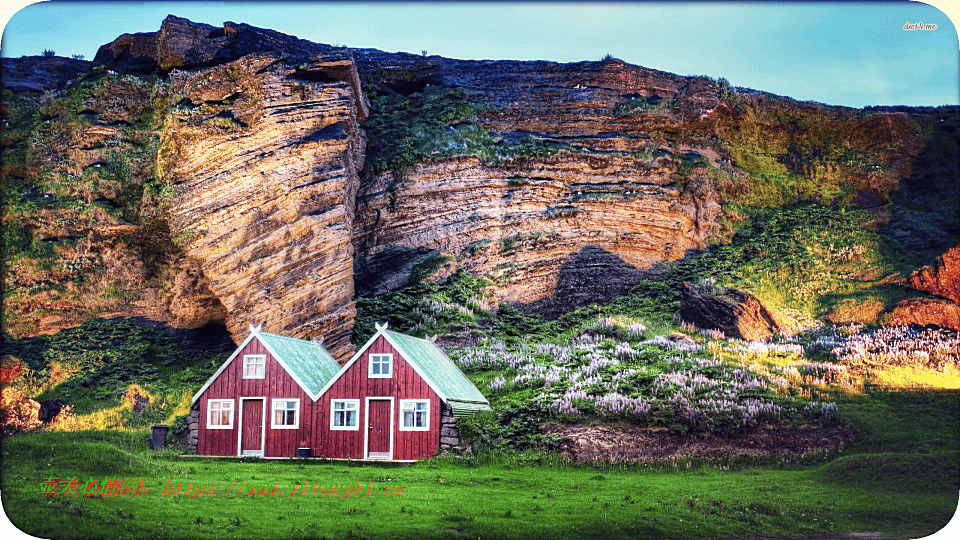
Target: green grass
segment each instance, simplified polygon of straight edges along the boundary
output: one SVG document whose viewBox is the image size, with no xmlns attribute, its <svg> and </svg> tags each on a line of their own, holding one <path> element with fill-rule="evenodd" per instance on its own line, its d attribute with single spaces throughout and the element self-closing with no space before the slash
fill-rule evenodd
<svg viewBox="0 0 960 540">
<path fill-rule="evenodd" d="M 918 538 L 945 526 L 957 507 L 957 393 L 881 393 L 851 398 L 845 414 L 856 412 L 863 443 L 849 446 L 839 458 L 819 466 L 775 463 L 733 466 L 575 466 L 544 456 L 532 460 L 447 458 L 424 461 L 410 467 L 310 460 L 210 459 L 177 457 L 177 449 L 149 452 L 143 434 L 106 432 L 36 433 L 15 436 L 4 440 L 3 483 L 4 505 L 10 519 L 23 530 L 44 538 L 400 538 L 544 538 L 686 538 L 816 536 L 868 531 L 882 536 Z M 103 480 L 107 477 L 142 477 L 150 492 L 140 496 L 77 498 L 40 496 L 40 483 L 48 476 Z M 219 492 L 236 480 L 281 486 L 278 496 L 218 495 L 196 497 L 161 495 L 165 481 L 220 486 Z M 362 483 L 364 491 L 402 483 L 404 491 L 397 495 L 350 496 L 290 495 L 292 484 Z M 931 442 L 930 452 L 918 454 L 908 435 L 923 441 L 932 433 L 954 435 Z"/>
<path fill-rule="evenodd" d="M 120 405 L 129 385 L 136 384 L 161 399 L 150 405 L 143 415 L 129 415 L 123 421 L 123 427 L 135 427 L 162 420 L 174 412 L 184 392 L 193 393 L 224 359 L 222 355 L 212 356 L 206 353 L 185 349 L 171 336 L 128 320 L 94 319 L 78 327 L 64 330 L 52 336 L 41 336 L 15 340 L 5 334 L 4 347 L 8 354 L 22 361 L 29 371 L 26 378 L 18 383 L 27 388 L 38 389 L 41 393 L 31 396 L 38 400 L 61 399 L 74 407 L 73 412 L 80 415 L 92 413 Z M 57 372 L 71 374 L 62 377 Z"/>
</svg>

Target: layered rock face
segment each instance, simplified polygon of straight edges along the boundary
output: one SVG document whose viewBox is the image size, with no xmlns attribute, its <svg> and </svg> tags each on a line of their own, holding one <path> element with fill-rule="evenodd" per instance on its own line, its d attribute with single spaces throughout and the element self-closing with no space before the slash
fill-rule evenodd
<svg viewBox="0 0 960 540">
<path fill-rule="evenodd" d="M 908 175 L 919 139 L 916 123 L 904 114 L 873 114 L 798 102 L 759 93 L 736 94 L 728 86 L 704 77 L 684 77 L 611 60 L 565 64 L 549 62 L 465 61 L 326 46 L 243 24 L 205 25 L 169 16 L 158 32 L 126 35 L 100 48 L 94 63 L 125 73 L 166 75 L 175 107 L 166 121 L 156 166 L 159 176 L 173 184 L 176 194 L 170 213 L 171 231 L 187 257 L 173 285 L 184 293 L 167 299 L 170 316 L 185 327 L 223 316 L 237 339 L 250 323 L 264 323 L 266 330 L 300 336 L 324 336 L 332 353 L 342 359 L 349 351 L 354 293 L 372 295 L 405 286 L 438 264 L 448 273 L 458 268 L 493 281 L 496 299 L 548 315 L 625 292 L 660 263 L 679 259 L 726 233 L 721 204 L 754 188 L 744 168 L 750 160 L 730 161 L 735 147 L 744 155 L 776 156 L 772 166 L 803 178 L 850 176 L 861 207 L 884 201 L 898 178 Z M 360 125 L 369 111 L 364 94 L 414 96 L 436 86 L 462 91 L 477 113 L 467 122 L 483 137 L 512 144 L 551 145 L 554 151 L 501 157 L 441 148 L 414 165 L 361 173 L 366 139 Z M 811 139 L 841 140 L 851 157 L 820 159 L 822 148 L 812 146 L 807 155 L 793 155 Z M 812 119 L 812 128 L 778 129 L 796 118 Z"/>
<path fill-rule="evenodd" d="M 364 155 L 353 86 L 346 81 L 316 82 L 328 78 L 325 70 L 336 70 L 350 63 L 342 54 L 316 56 L 307 64 L 288 65 L 278 53 L 246 56 L 228 64 L 195 72 L 173 84 L 172 91 L 183 97 L 165 136 L 160 155 L 178 192 L 171 210 L 172 232 L 182 238 L 187 255 L 199 262 L 210 288 L 227 310 L 226 325 L 236 338 L 245 334 L 248 323 L 264 323 L 264 330 L 300 337 L 325 337 L 329 352 L 341 360 L 353 352 L 349 342 L 354 314 L 351 228 L 358 171 Z"/>
<path fill-rule="evenodd" d="M 743 169 L 758 152 L 785 176 L 843 179 L 855 194 L 853 204 L 869 205 L 867 193 L 884 202 L 898 179 L 908 174 L 919 142 L 917 125 L 904 113 L 861 115 L 852 110 L 797 102 L 760 93 L 736 94 L 728 85 L 703 77 L 684 77 L 612 60 L 566 64 L 550 62 L 465 61 L 362 49 L 353 51 L 366 91 L 385 96 L 419 96 L 435 86 L 459 89 L 479 110 L 473 123 L 493 140 L 553 145 L 559 152 L 490 159 L 489 155 L 443 157 L 458 140 L 440 144 L 432 161 L 374 176 L 360 187 L 355 242 L 357 253 L 357 290 L 367 296 L 407 285 L 437 257 L 455 258 L 459 268 L 494 281 L 496 298 L 550 316 L 582 304 L 602 301 L 626 291 L 659 263 L 676 260 L 719 239 L 725 232 L 722 204 L 738 197 L 752 205 L 764 196 Z M 821 157 L 820 147 L 798 156 L 795 149 L 831 137 L 840 138 L 858 160 Z M 796 188 L 784 188 L 787 201 L 804 188 L 798 180 Z M 730 160 L 735 147 L 745 157 L 739 164 Z M 796 118 L 804 118 L 813 128 L 797 129 Z M 793 130 L 776 128 L 794 119 Z M 775 204 L 777 194 L 759 205 Z"/>
<path fill-rule="evenodd" d="M 158 152 L 158 173 L 174 186 L 176 194 L 170 209 L 171 233 L 196 268 L 179 273 L 173 287 L 189 291 L 201 284 L 210 290 L 222 306 L 228 329 L 238 341 L 247 333 L 247 325 L 263 323 L 264 330 L 299 337 L 324 337 L 327 350 L 342 361 L 352 353 L 350 339 L 354 314 L 352 225 L 359 170 L 363 163 L 364 137 L 357 124 L 366 117 L 368 104 L 360 91 L 358 74 L 348 51 L 241 24 L 226 23 L 220 29 L 169 15 L 157 33 L 126 35 L 100 48 L 94 63 L 131 73 L 168 72 L 173 107 Z M 195 304 L 183 305 L 175 294 L 168 309 L 186 323 L 204 315 Z"/>
<path fill-rule="evenodd" d="M 416 267 L 437 256 L 457 257 L 460 269 L 494 281 L 497 299 L 549 315 L 557 314 L 569 306 L 604 300 L 629 290 L 644 272 L 659 262 L 682 258 L 687 250 L 702 248 L 721 209 L 714 199 L 703 200 L 681 192 L 669 177 L 670 165 L 645 167 L 629 156 L 598 157 L 588 160 L 573 154 L 558 154 L 555 158 L 492 167 L 473 157 L 453 158 L 418 167 L 396 193 L 391 190 L 387 176 L 365 187 L 355 230 L 358 247 L 358 283 L 367 287 L 361 291 L 374 294 L 405 285 Z"/>
<path fill-rule="evenodd" d="M 358 293 L 375 294 L 406 285 L 415 270 L 435 257 L 456 257 L 460 269 L 494 281 L 497 299 L 550 316 L 580 304 L 602 301 L 627 291 L 655 264 L 681 258 L 690 250 L 702 249 L 719 229 L 720 198 L 710 186 L 705 167 L 683 170 L 685 154 L 733 171 L 709 145 L 672 144 L 663 139 L 663 131 L 710 116 L 720 103 L 716 85 L 707 79 L 681 77 L 614 61 L 561 64 L 549 62 L 475 62 L 358 50 L 354 52 L 361 74 L 380 93 L 409 93 L 434 85 L 463 89 L 479 105 L 478 126 L 498 138 L 551 144 L 562 148 L 552 155 L 490 161 L 471 156 L 440 159 L 402 171 L 403 182 L 397 182 L 397 173 L 379 174 L 361 187 L 355 231 Z M 634 115 L 613 112 L 632 99 L 676 104 L 669 112 Z"/>
</svg>

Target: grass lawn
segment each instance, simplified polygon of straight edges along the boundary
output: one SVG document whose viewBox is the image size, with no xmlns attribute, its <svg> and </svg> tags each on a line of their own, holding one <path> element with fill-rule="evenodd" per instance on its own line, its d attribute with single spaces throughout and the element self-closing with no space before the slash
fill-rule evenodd
<svg viewBox="0 0 960 540">
<path fill-rule="evenodd" d="M 5 511 L 13 523 L 26 532 L 44 538 L 520 538 L 727 538 L 844 536 L 864 532 L 887 538 L 918 538 L 938 531 L 952 518 L 958 504 L 957 453 L 958 391 L 940 392 L 878 392 L 839 399 L 841 417 L 859 430 L 861 437 L 832 461 L 805 466 L 772 462 L 743 465 L 578 466 L 562 463 L 553 455 L 531 454 L 469 460 L 435 459 L 407 467 L 307 460 L 212 459 L 179 457 L 176 449 L 149 452 L 144 434 L 102 431 L 29 433 L 4 439 L 2 498 Z M 80 479 L 82 489 L 91 477 L 102 484 L 109 478 L 144 478 L 145 494 L 113 497 L 41 496 L 41 482 L 50 477 Z M 163 495 L 165 483 L 211 486 L 212 495 Z M 360 493 L 346 496 L 320 494 L 331 486 L 356 483 Z M 247 493 L 253 485 L 269 494 L 275 484 L 275 495 Z"/>
</svg>

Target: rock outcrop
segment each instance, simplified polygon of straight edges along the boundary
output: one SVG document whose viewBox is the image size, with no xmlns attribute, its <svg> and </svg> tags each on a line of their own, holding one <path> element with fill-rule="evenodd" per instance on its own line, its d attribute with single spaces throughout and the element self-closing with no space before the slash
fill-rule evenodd
<svg viewBox="0 0 960 540">
<path fill-rule="evenodd" d="M 956 246 L 938 257 L 934 264 L 923 268 L 912 274 L 909 280 L 909 284 L 912 288 L 960 303 L 960 246 Z"/>
<path fill-rule="evenodd" d="M 11 270 L 11 310 L 21 321 L 17 336 L 77 324 L 93 305 L 97 315 L 149 316 L 185 330 L 223 325 L 239 340 L 250 323 L 263 323 L 266 330 L 302 337 L 321 337 L 339 360 L 349 355 L 355 295 L 375 295 L 410 284 L 439 266 L 438 280 L 458 269 L 492 280 L 495 299 L 548 315 L 624 293 L 658 266 L 704 248 L 730 233 L 722 205 L 737 197 L 756 204 L 749 168 L 752 161 L 804 182 L 783 188 L 790 201 L 822 195 L 790 191 L 842 180 L 858 206 L 883 208 L 900 179 L 908 177 L 924 138 L 918 125 L 907 112 L 868 112 L 789 100 L 702 77 L 685 77 L 612 60 L 574 63 L 458 60 L 325 45 L 231 21 L 218 28 L 169 15 L 157 33 L 126 34 L 99 49 L 83 90 L 39 95 L 34 91 L 63 89 L 69 78 L 90 71 L 90 63 L 48 57 L 3 61 L 4 87 L 30 94 L 31 107 L 6 104 L 3 121 L 12 120 L 4 138 L 4 177 L 22 183 L 23 197 L 38 208 L 19 220 L 21 244 L 65 240 L 56 255 L 70 262 L 60 276 L 23 257 Z M 473 112 L 441 128 L 477 139 L 436 146 L 401 165 L 363 170 L 370 105 L 365 95 L 422 99 L 435 86 L 454 93 Z M 768 337 L 780 328 L 756 298 L 734 290 L 722 297 L 699 296 L 687 303 L 709 326 L 748 339 Z M 918 288 L 956 301 L 956 256 L 944 256 L 941 266 L 915 275 Z M 48 193 L 42 179 L 56 176 L 64 188 Z M 96 267 L 98 279 L 76 285 Z"/>
<path fill-rule="evenodd" d="M 19 58 L 0 58 L 0 83 L 4 88 L 14 92 L 40 92 L 63 89 L 68 82 L 89 71 L 93 64 L 89 61 L 53 56 L 27 56 Z"/>
<path fill-rule="evenodd" d="M 733 172 L 710 145 L 665 141 L 664 132 L 711 117 L 721 102 L 716 84 L 705 78 L 687 78 L 614 61 L 565 64 L 551 62 L 465 61 L 363 50 L 353 51 L 369 92 L 411 94 L 433 85 L 461 89 L 478 104 L 477 127 L 498 139 L 551 144 L 561 149 L 557 153 L 492 160 L 470 155 L 436 160 L 403 170 L 401 183 L 393 172 L 376 175 L 361 186 L 355 235 L 358 292 L 367 296 L 406 285 L 417 267 L 435 257 L 456 258 L 460 269 L 493 281 L 496 299 L 551 316 L 577 305 L 606 300 L 631 288 L 651 268 L 706 246 L 709 238 L 720 232 L 721 199 L 709 180 L 711 165 Z M 615 111 L 633 99 L 667 104 L 648 114 L 621 114 Z"/>
<path fill-rule="evenodd" d="M 773 313 L 768 310 L 758 298 L 750 293 L 731 288 L 720 290 L 701 289 L 689 283 L 684 283 L 680 317 L 684 322 L 691 323 L 700 328 L 721 331 L 727 336 L 750 341 L 768 339 L 784 330 Z"/>
<path fill-rule="evenodd" d="M 223 65 L 196 71 L 171 85 L 179 103 L 160 147 L 163 169 L 177 190 L 170 214 L 173 234 L 179 237 L 186 253 L 200 264 L 210 289 L 227 310 L 226 325 L 236 339 L 245 334 L 248 323 L 264 323 L 264 330 L 300 337 L 325 337 L 325 344 L 336 359 L 349 357 L 354 308 L 352 230 L 354 199 L 363 158 L 363 139 L 357 125 L 363 114 L 357 107 L 356 93 L 350 81 L 311 76 L 351 65 L 345 53 L 334 52 L 291 64 L 279 53 L 253 54 Z"/>
<path fill-rule="evenodd" d="M 922 326 L 935 325 L 960 331 L 960 306 L 955 302 L 940 298 L 910 298 L 899 302 L 891 311 L 883 316 L 883 324 L 890 325 L 904 325 L 917 324 Z"/>
</svg>

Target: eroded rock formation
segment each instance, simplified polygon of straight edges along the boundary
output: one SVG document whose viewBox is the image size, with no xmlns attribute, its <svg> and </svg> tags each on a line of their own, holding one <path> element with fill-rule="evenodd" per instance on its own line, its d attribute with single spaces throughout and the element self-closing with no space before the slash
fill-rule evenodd
<svg viewBox="0 0 960 540">
<path fill-rule="evenodd" d="M 773 313 L 767 309 L 757 297 L 749 293 L 730 288 L 723 290 L 702 289 L 689 283 L 684 283 L 682 303 L 680 314 L 682 320 L 701 328 L 722 331 L 726 336 L 746 340 L 761 340 L 768 339 L 784 330 L 781 324 Z"/>
<path fill-rule="evenodd" d="M 913 288 L 960 303 L 960 246 L 956 246 L 937 258 L 933 265 L 924 267 L 916 272 L 910 277 L 909 284 Z"/>
<path fill-rule="evenodd" d="M 252 54 L 224 65 L 197 71 L 175 83 L 172 91 L 183 96 L 160 151 L 169 162 L 169 173 L 178 193 L 171 210 L 173 232 L 183 238 L 185 252 L 200 263 L 211 290 L 226 308 L 228 329 L 237 338 L 245 334 L 248 323 L 263 323 L 265 330 L 299 337 L 324 336 L 330 353 L 341 359 L 349 356 L 354 304 L 351 228 L 358 171 L 362 163 L 363 149 L 355 91 L 349 80 L 316 81 L 305 75 L 350 64 L 342 53 L 313 56 L 307 64 L 286 62 L 280 53 Z"/>
<path fill-rule="evenodd" d="M 73 114 L 62 114 L 66 100 L 34 96 L 49 127 L 37 138 L 25 127 L 32 115 L 4 113 L 21 119 L 18 139 L 26 159 L 3 173 L 22 178 L 62 175 L 66 196 L 85 200 L 89 223 L 71 229 L 63 211 L 39 211 L 24 221 L 36 239 L 93 238 L 75 258 L 76 278 L 97 264 L 122 277 L 99 287 L 123 290 L 162 274 L 170 290 L 136 292 L 134 315 L 151 310 L 177 328 L 198 328 L 223 321 L 238 340 L 249 323 L 264 323 L 265 330 L 298 336 L 321 336 L 340 360 L 349 354 L 355 294 L 371 295 L 406 286 L 426 269 L 442 266 L 441 278 L 458 269 L 492 280 L 497 299 L 549 315 L 625 292 L 660 263 L 678 259 L 726 235 L 723 205 L 731 196 L 756 203 L 747 165 L 756 160 L 815 185 L 849 184 L 855 205 L 882 208 L 900 179 L 908 177 L 923 140 L 917 122 L 905 112 L 869 113 L 735 89 L 705 77 L 685 77 L 611 60 L 574 63 L 457 60 L 317 44 L 269 30 L 228 22 L 220 28 L 169 16 L 158 32 L 124 35 L 98 50 L 89 82 L 98 85 Z M 497 141 L 506 154 L 440 146 L 412 165 L 363 172 L 368 95 L 421 97 L 433 86 L 457 92 L 477 111 L 467 122 L 480 141 Z M 69 77 L 89 70 L 90 63 L 60 59 L 14 62 L 3 59 L 4 85 L 18 91 L 62 89 Z M 955 256 L 914 277 L 918 288 L 956 301 Z M 745 297 L 738 317 L 755 321 L 752 328 L 724 331 L 753 340 L 778 330 L 768 312 Z M 50 306 L 62 318 L 62 299 L 45 290 L 16 297 L 25 316 Z M 15 268 L 12 285 L 19 290 L 63 279 Z M 156 177 L 173 191 L 166 200 L 142 187 Z M 120 207 L 133 209 L 142 194 L 141 214 L 111 218 Z M 91 303 L 84 290 L 70 298 L 75 312 Z M 130 315 L 112 301 L 100 313 Z M 76 324 L 78 315 L 43 326 L 47 328 Z M 42 202 L 53 195 L 33 190 L 24 194 Z M 158 83 L 130 75 L 160 74 Z"/>
</svg>

